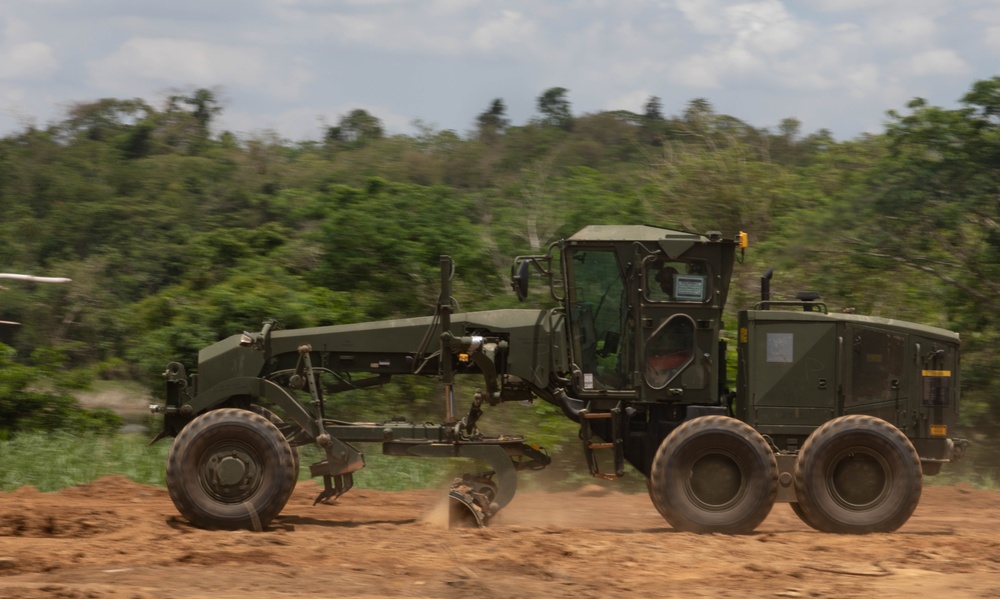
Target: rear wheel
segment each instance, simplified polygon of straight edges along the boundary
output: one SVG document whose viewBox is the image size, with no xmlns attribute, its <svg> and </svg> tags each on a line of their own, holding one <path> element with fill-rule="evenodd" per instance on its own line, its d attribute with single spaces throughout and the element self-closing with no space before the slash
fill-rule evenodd
<svg viewBox="0 0 1000 599">
<path fill-rule="evenodd" d="M 829 421 L 814 432 L 803 445 L 795 468 L 795 488 L 802 519 L 812 527 L 825 532 L 858 534 L 895 531 L 906 522 L 918 504 L 922 487 L 921 466 L 917 452 L 903 433 L 886 421 L 868 415 L 849 415 Z"/>
<path fill-rule="evenodd" d="M 203 528 L 262 530 L 279 513 L 291 495 L 295 482 L 292 451 L 284 437 L 273 424 L 263 417 L 243 409 L 225 408 L 208 412 L 196 418 L 177 435 L 169 451 L 166 472 L 166 482 L 170 496 L 179 512 L 197 526 Z"/>
<path fill-rule="evenodd" d="M 817 527 L 810 521 L 808 517 L 804 512 L 801 506 L 796 502 L 791 502 L 787 505 L 789 505 L 794 513 L 806 524 L 812 528 L 817 530 Z"/>
<path fill-rule="evenodd" d="M 777 493 L 778 473 L 776 461 L 765 440 L 750 426 L 736 419 L 724 416 L 704 416 L 685 422 L 663 440 L 654 458 L 649 479 L 650 493 L 656 508 L 674 528 L 682 531 L 739 534 L 752 532 L 766 517 L 772 508 Z"/>
</svg>

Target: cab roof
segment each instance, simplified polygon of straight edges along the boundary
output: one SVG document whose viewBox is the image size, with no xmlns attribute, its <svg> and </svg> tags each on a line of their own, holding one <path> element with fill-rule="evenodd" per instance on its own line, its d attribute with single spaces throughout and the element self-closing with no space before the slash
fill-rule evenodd
<svg viewBox="0 0 1000 599">
<path fill-rule="evenodd" d="M 704 235 L 649 225 L 592 225 L 584 228 L 567 239 L 571 241 L 643 241 L 682 240 L 693 242 L 710 242 L 710 238 Z"/>
</svg>

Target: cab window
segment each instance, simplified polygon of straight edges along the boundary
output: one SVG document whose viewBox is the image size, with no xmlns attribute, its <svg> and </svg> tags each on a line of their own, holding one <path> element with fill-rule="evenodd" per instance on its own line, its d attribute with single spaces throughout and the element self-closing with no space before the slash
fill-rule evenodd
<svg viewBox="0 0 1000 599">
<path fill-rule="evenodd" d="M 661 260 L 651 260 L 646 263 L 644 271 L 645 279 L 645 295 L 648 300 L 656 302 L 687 302 L 704 303 L 710 299 L 710 280 L 708 264 L 700 261 L 675 261 L 663 259 Z"/>
</svg>

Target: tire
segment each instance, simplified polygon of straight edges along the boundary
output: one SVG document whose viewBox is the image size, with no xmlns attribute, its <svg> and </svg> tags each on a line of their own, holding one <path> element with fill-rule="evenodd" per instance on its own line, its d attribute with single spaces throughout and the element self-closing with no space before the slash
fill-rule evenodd
<svg viewBox="0 0 1000 599">
<path fill-rule="evenodd" d="M 256 404 L 251 404 L 249 408 L 251 412 L 262 416 L 278 428 L 280 429 L 284 422 L 281 418 L 267 408 Z M 297 447 L 290 447 L 293 455 L 293 469 L 296 482 L 293 484 L 293 488 L 297 483 L 300 471 L 300 459 Z"/>
<path fill-rule="evenodd" d="M 693 419 L 682 424 L 664 439 L 654 457 L 650 477 L 650 493 L 655 507 L 674 528 L 681 531 L 707 533 L 746 534 L 752 532 L 769 514 L 777 494 L 778 474 L 776 460 L 765 440 L 749 425 L 731 417 L 711 415 Z"/>
<path fill-rule="evenodd" d="M 898 429 L 884 420 L 865 415 L 848 415 L 829 421 L 812 433 L 803 444 L 795 467 L 794 480 L 798 502 L 806 523 L 823 532 L 858 534 L 895 531 L 907 521 L 918 504 L 922 486 L 921 466 L 918 455 L 909 439 Z"/>
<path fill-rule="evenodd" d="M 791 502 L 787 505 L 789 505 L 794 513 L 799 517 L 799 519 L 812 528 L 818 530 L 816 525 L 811 522 L 808 517 L 804 512 L 801 506 L 796 502 Z"/>
<path fill-rule="evenodd" d="M 296 480 L 291 448 L 278 429 L 264 417 L 244 409 L 224 408 L 205 413 L 196 418 L 177 435 L 167 456 L 166 483 L 171 498 L 179 512 L 196 526 L 211 529 L 244 529 L 263 530 L 285 505 L 291 494 Z"/>
</svg>

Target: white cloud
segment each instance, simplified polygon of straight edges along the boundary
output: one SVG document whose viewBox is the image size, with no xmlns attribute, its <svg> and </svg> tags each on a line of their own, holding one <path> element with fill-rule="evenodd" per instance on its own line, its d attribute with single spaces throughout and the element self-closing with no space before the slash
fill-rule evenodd
<svg viewBox="0 0 1000 599">
<path fill-rule="evenodd" d="M 56 71 L 59 65 L 53 46 L 40 40 L 30 25 L 21 19 L 10 17 L 3 21 L 3 33 L 0 39 L 0 80 L 33 79 L 44 79 Z"/>
<path fill-rule="evenodd" d="M 879 89 L 881 72 L 877 65 L 869 63 L 852 66 L 846 71 L 843 77 L 843 81 L 847 84 L 850 95 L 855 98 L 863 98 L 872 94 Z"/>
<path fill-rule="evenodd" d="M 46 78 L 58 68 L 58 62 L 53 48 L 45 43 L 35 41 L 0 47 L 0 80 L 7 79 L 39 79 Z"/>
<path fill-rule="evenodd" d="M 722 82 L 712 59 L 702 56 L 695 55 L 676 60 L 669 70 L 669 79 L 684 87 L 714 89 L 721 88 Z"/>
<path fill-rule="evenodd" d="M 429 10 L 436 14 L 449 14 L 462 12 L 481 5 L 483 0 L 433 0 L 429 5 Z"/>
<path fill-rule="evenodd" d="M 726 29 L 724 20 L 721 16 L 723 12 L 717 0 L 675 0 L 676 7 L 695 28 L 698 33 L 710 35 L 719 35 L 725 33 Z"/>
<path fill-rule="evenodd" d="M 625 110 L 640 114 L 644 114 L 646 105 L 651 96 L 657 95 L 645 89 L 640 89 L 628 92 L 610 99 L 604 106 L 604 110 Z"/>
<path fill-rule="evenodd" d="M 861 46 L 864 42 L 864 34 L 860 26 L 855 23 L 838 23 L 829 28 L 829 32 L 833 39 L 827 41 L 828 44 L 843 45 L 848 45 L 854 47 Z"/>
<path fill-rule="evenodd" d="M 360 11 L 351 14 L 331 12 L 316 14 L 307 14 L 292 12 L 283 15 L 287 25 L 293 28 L 300 39 L 323 45 L 332 44 L 342 47 L 356 47 L 386 53 L 404 53 L 411 55 L 429 53 L 439 55 L 460 55 L 467 49 L 462 41 L 468 36 L 467 29 L 451 26 L 452 22 L 446 19 L 432 22 L 421 22 L 420 17 L 404 12 L 388 10 L 383 13 L 377 13 Z"/>
<path fill-rule="evenodd" d="M 768 53 L 784 51 L 796 47 L 802 42 L 803 24 L 796 21 L 779 0 L 764 0 L 756 2 L 721 2 L 717 0 L 675 0 L 676 7 L 695 28 L 698 33 L 726 38 L 733 44 L 748 45 Z"/>
<path fill-rule="evenodd" d="M 393 5 L 405 4 L 408 0 L 340 0 L 340 2 L 332 2 L 329 0 L 263 0 L 264 3 L 273 5 L 278 8 L 290 11 L 313 12 L 324 12 L 329 10 L 332 5 L 339 4 L 349 6 L 359 6 L 363 8 L 380 8 Z"/>
<path fill-rule="evenodd" d="M 782 72 L 789 72 L 787 61 L 797 59 L 796 52 L 811 32 L 811 25 L 796 20 L 778 0 L 738 3 L 702 2 L 698 0 L 677 0 L 676 6 L 697 31 L 706 36 L 699 45 L 702 50 L 681 58 L 669 71 L 684 85 L 702 88 L 718 88 L 735 79 L 780 77 Z"/>
<path fill-rule="evenodd" d="M 867 38 L 870 43 L 880 46 L 899 48 L 924 47 L 934 44 L 934 39 L 937 34 L 937 27 L 933 19 L 929 16 L 916 14 L 903 14 L 884 19 L 872 19 Z"/>
<path fill-rule="evenodd" d="M 438 123 L 445 129 L 466 130 L 491 98 L 502 97 L 515 124 L 532 117 L 536 95 L 550 86 L 569 88 L 575 114 L 620 108 L 639 111 L 651 94 L 663 98 L 664 113 L 677 113 L 691 97 L 705 97 L 721 110 L 757 126 L 774 125 L 789 114 L 802 118 L 804 131 L 830 127 L 838 136 L 849 136 L 880 121 L 884 113 L 919 95 L 935 103 L 953 102 L 967 91 L 973 77 L 993 77 L 1000 57 L 1000 4 L 995 0 L 809 0 L 564 0 L 558 3 L 529 0 L 181 0 L 153 3 L 117 0 L 0 0 L 0 134 L 12 127 L 11 110 L 27 106 L 42 121 L 59 117 L 60 107 L 100 97 L 155 97 L 158 90 L 196 86 L 225 90 L 227 128 L 242 132 L 272 128 L 289 138 L 317 138 L 321 114 L 334 123 L 344 109 L 360 107 L 383 119 L 388 130 L 406 130 L 414 119 Z"/>
<path fill-rule="evenodd" d="M 125 42 L 111 55 L 88 63 L 89 72 L 97 85 L 110 90 L 125 90 L 136 86 L 136 81 L 160 85 L 231 86 L 251 87 L 278 98 L 295 99 L 302 85 L 310 79 L 309 71 L 300 65 L 287 66 L 276 63 L 262 48 L 233 46 L 181 39 L 159 38 L 134 38 Z"/>
<path fill-rule="evenodd" d="M 996 49 L 1000 49 L 1000 26 L 992 26 L 985 29 L 984 36 L 985 44 L 990 47 Z"/>
<path fill-rule="evenodd" d="M 725 10 L 725 17 L 732 35 L 737 43 L 767 54 L 775 54 L 788 51 L 798 47 L 802 42 L 808 28 L 805 23 L 797 22 L 779 1 L 775 0 L 735 5 Z"/>
<path fill-rule="evenodd" d="M 858 11 L 869 13 L 886 9 L 896 11 L 900 14 L 919 12 L 929 9 L 937 10 L 950 4 L 936 0 L 811 0 L 811 5 L 820 10 L 830 12 L 843 12 Z"/>
<path fill-rule="evenodd" d="M 471 45 L 478 50 L 485 53 L 496 51 L 504 52 L 511 49 L 520 47 L 525 44 L 530 45 L 536 34 L 536 24 L 523 15 L 515 11 L 503 10 L 498 17 L 476 27 L 470 37 Z"/>
<path fill-rule="evenodd" d="M 948 49 L 934 49 L 914 55 L 907 63 L 907 73 L 915 76 L 964 74 L 969 72 L 970 68 L 964 60 L 959 57 L 955 51 Z"/>
<path fill-rule="evenodd" d="M 530 4 L 526 10 L 498 9 L 494 5 L 468 0 L 440 0 L 426 6 L 400 2 L 388 2 L 381 10 L 362 2 L 348 11 L 341 7 L 331 7 L 313 12 L 302 11 L 299 5 L 280 7 L 277 12 L 278 19 L 300 39 L 327 46 L 355 47 L 386 54 L 404 54 L 411 56 L 426 54 L 448 57 L 462 57 L 472 54 L 491 57 L 524 55 L 537 50 L 540 37 L 539 23 L 526 12 L 539 13 Z"/>
</svg>

